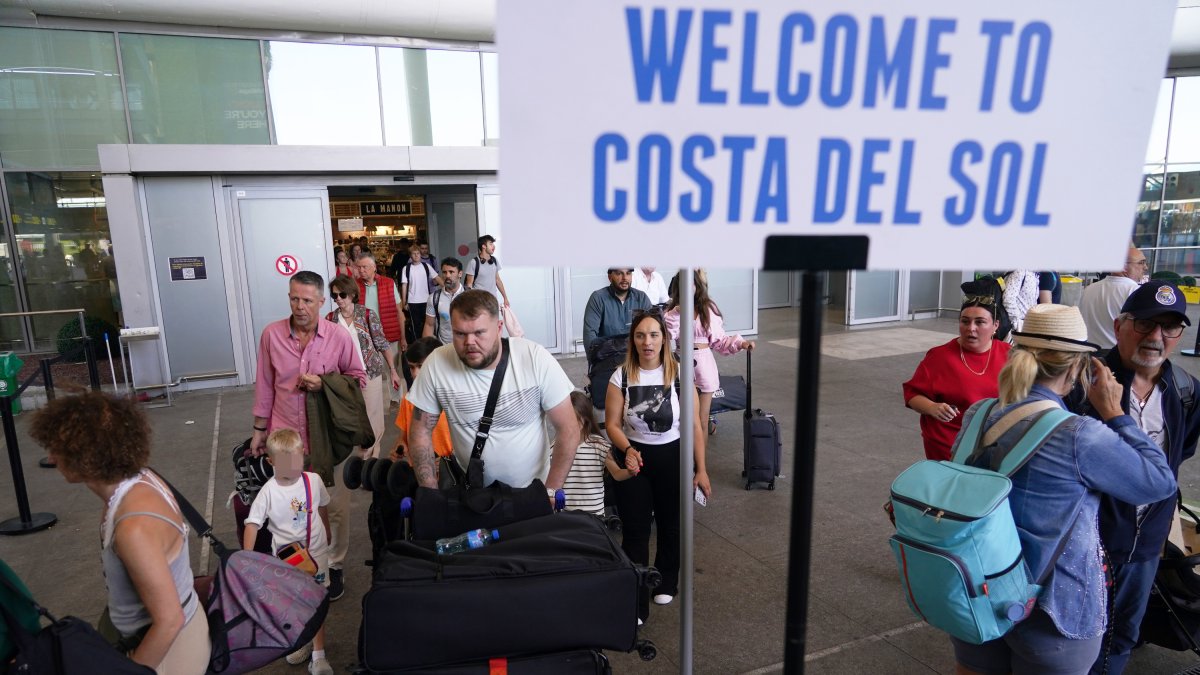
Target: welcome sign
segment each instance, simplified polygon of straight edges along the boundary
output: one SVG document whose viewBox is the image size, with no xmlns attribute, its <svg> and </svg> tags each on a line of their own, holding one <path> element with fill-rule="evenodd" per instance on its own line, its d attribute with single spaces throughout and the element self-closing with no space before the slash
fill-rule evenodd
<svg viewBox="0 0 1200 675">
<path fill-rule="evenodd" d="M 849 3 L 591 2 L 566 5 L 548 0 L 504 0 L 498 14 L 503 141 L 500 170 L 505 258 L 511 264 L 636 265 L 758 267 L 768 235 L 866 234 L 870 237 L 869 267 L 879 269 L 1120 268 L 1132 229 L 1144 155 L 1167 57 L 1175 0 L 1076 0 L 993 3 L 859 1 Z"/>
</svg>

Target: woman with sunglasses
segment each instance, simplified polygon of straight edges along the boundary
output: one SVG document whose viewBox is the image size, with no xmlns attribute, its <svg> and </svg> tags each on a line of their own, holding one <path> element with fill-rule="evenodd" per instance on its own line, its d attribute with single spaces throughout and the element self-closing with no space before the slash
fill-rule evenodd
<svg viewBox="0 0 1200 675">
<path fill-rule="evenodd" d="M 606 397 L 605 424 L 615 460 L 635 475 L 615 484 L 615 495 L 623 526 L 622 548 L 634 563 L 649 565 L 649 544 L 652 520 L 657 522 L 657 545 L 654 565 L 663 577 L 653 601 L 661 605 L 670 603 L 678 589 L 680 546 L 680 424 L 693 424 L 695 440 L 693 488 L 710 497 L 711 488 L 705 462 L 705 435 L 701 432 L 700 416 L 681 420 L 676 361 L 667 347 L 667 328 L 659 310 L 639 310 L 633 314 L 626 360 L 609 381 Z M 639 593 L 638 615 L 639 625 L 649 617 L 649 593 L 643 588 Z M 687 393 L 697 402 L 695 391 Z"/>
<path fill-rule="evenodd" d="M 995 317 L 995 298 L 989 295 L 967 295 L 961 306 L 959 318 L 959 335 L 945 344 L 930 349 L 917 367 L 911 379 L 903 384 L 903 393 L 906 406 L 921 415 L 920 424 L 926 457 L 932 460 L 949 460 L 951 447 L 962 425 L 962 413 L 975 402 L 998 395 L 998 376 L 1007 361 L 1011 345 L 994 338 L 999 325 Z"/>
<path fill-rule="evenodd" d="M 358 357 L 367 373 L 369 381 L 363 392 L 364 401 L 376 441 L 372 447 L 363 449 L 363 457 L 378 457 L 384 432 L 384 416 L 385 408 L 380 378 L 389 375 L 393 389 L 399 389 L 400 377 L 394 366 L 395 359 L 389 342 L 384 334 L 378 315 L 357 303 L 359 294 L 357 282 L 347 275 L 338 275 L 328 284 L 336 309 L 327 314 L 326 319 L 339 325 L 350 333 Z"/>
<path fill-rule="evenodd" d="M 714 395 L 720 386 L 718 369 L 713 351 L 728 356 L 743 350 L 753 350 L 756 344 L 736 334 L 730 335 L 725 332 L 722 315 L 716 304 L 708 295 L 707 275 L 702 268 L 694 271 L 694 313 L 693 329 L 694 343 L 695 385 L 699 392 L 699 419 L 709 421 L 710 434 L 715 431 L 715 419 L 709 416 Z M 669 301 L 663 317 L 670 337 L 677 344 L 680 338 L 680 312 L 679 277 L 676 273 L 669 286 Z"/>
</svg>

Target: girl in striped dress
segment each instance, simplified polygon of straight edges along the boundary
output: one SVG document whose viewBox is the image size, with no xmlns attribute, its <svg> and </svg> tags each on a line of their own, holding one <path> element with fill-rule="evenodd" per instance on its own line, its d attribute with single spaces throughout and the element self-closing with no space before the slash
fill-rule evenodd
<svg viewBox="0 0 1200 675">
<path fill-rule="evenodd" d="M 570 396 L 573 408 L 581 427 L 580 441 L 574 460 L 563 486 L 566 497 L 566 509 L 582 511 L 603 517 L 605 509 L 605 494 L 604 471 L 608 470 L 615 480 L 621 481 L 633 476 L 630 471 L 617 465 L 612 456 L 611 445 L 603 435 L 593 416 L 592 402 L 587 395 L 579 391 L 573 391 Z"/>
</svg>

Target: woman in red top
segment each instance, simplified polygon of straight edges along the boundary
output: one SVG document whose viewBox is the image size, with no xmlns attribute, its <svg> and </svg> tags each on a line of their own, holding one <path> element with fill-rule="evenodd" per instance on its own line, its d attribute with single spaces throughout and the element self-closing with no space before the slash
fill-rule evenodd
<svg viewBox="0 0 1200 675">
<path fill-rule="evenodd" d="M 961 414 L 971 405 L 981 399 L 998 396 L 998 374 L 1007 361 L 1010 344 L 992 339 L 999 325 L 994 316 L 994 299 L 990 296 L 965 296 L 960 312 L 958 337 L 928 351 L 909 381 L 903 384 L 905 405 L 922 416 L 920 422 L 926 457 L 932 460 L 947 460 L 954 440 L 961 428 Z"/>
</svg>

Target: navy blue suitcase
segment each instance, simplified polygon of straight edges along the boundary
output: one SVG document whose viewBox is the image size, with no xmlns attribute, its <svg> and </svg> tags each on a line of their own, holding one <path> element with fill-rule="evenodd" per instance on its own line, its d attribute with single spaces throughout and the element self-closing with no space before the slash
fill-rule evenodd
<svg viewBox="0 0 1200 675">
<path fill-rule="evenodd" d="M 746 480 L 745 489 L 750 490 L 755 484 L 765 484 L 768 490 L 775 490 L 775 478 L 781 474 L 782 456 L 782 441 L 779 423 L 773 414 L 752 407 L 751 351 L 747 350 L 746 397 L 746 409 L 744 415 L 744 461 L 743 476 Z"/>
</svg>

